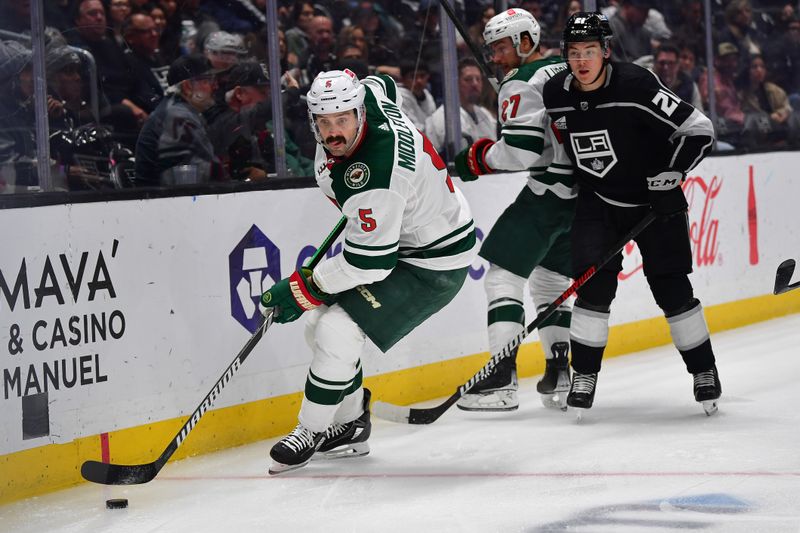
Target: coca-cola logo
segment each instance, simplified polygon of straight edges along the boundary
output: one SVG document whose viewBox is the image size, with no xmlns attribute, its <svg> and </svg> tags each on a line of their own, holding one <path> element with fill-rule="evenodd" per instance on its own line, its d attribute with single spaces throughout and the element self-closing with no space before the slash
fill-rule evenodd
<svg viewBox="0 0 800 533">
<path fill-rule="evenodd" d="M 718 259 L 719 243 L 718 239 L 719 219 L 714 217 L 713 211 L 715 199 L 719 194 L 724 181 L 716 175 L 709 181 L 700 176 L 689 176 L 684 182 L 682 187 L 689 206 L 689 233 L 695 267 L 701 267 L 713 265 Z M 618 276 L 619 280 L 623 281 L 632 277 L 643 268 L 641 255 L 635 242 L 628 242 L 623 249 L 623 269 Z"/>
<path fill-rule="evenodd" d="M 716 262 L 719 246 L 718 238 L 719 218 L 714 218 L 713 213 L 714 202 L 722 187 L 722 179 L 715 175 L 708 183 L 700 176 L 687 177 L 683 187 L 689 206 L 690 219 L 689 234 L 693 249 L 694 261 L 697 267 L 709 266 Z M 691 214 L 697 214 L 700 207 L 700 217 L 692 220 Z"/>
</svg>

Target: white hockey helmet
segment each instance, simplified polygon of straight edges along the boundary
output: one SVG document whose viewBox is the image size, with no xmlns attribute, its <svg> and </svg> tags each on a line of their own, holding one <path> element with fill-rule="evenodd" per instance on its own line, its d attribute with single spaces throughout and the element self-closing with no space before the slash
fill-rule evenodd
<svg viewBox="0 0 800 533">
<path fill-rule="evenodd" d="M 360 132 L 365 113 L 364 108 L 364 102 L 366 90 L 357 77 L 355 73 L 348 69 L 322 72 L 314 79 L 306 96 L 311 127 L 317 141 L 322 143 L 321 135 L 314 119 L 315 115 L 338 113 L 355 109 Z"/>
<path fill-rule="evenodd" d="M 505 11 L 492 17 L 486 25 L 483 34 L 484 40 L 487 45 L 510 36 L 513 45 L 517 52 L 518 56 L 525 58 L 531 55 L 540 43 L 541 29 L 539 23 L 531 13 L 526 10 L 518 8 L 513 8 Z M 525 31 L 529 34 L 533 45 L 531 51 L 526 54 L 522 54 L 519 47 L 522 41 L 522 35 Z"/>
</svg>

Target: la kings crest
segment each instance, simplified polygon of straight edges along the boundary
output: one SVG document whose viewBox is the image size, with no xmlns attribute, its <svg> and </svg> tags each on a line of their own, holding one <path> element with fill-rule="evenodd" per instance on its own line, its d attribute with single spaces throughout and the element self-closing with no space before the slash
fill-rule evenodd
<svg viewBox="0 0 800 533">
<path fill-rule="evenodd" d="M 572 147 L 574 151 L 576 164 L 579 168 L 592 175 L 602 178 L 611 170 L 618 160 L 610 140 L 610 136 L 608 130 L 596 130 L 596 131 L 572 133 L 570 137 Z"/>
</svg>

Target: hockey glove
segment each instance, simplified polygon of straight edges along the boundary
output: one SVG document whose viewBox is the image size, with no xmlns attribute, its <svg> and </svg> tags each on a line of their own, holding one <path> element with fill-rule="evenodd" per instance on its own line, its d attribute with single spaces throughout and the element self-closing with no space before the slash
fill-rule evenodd
<svg viewBox="0 0 800 533">
<path fill-rule="evenodd" d="M 481 175 L 493 172 L 485 160 L 486 153 L 495 143 L 491 139 L 485 138 L 481 138 L 467 148 L 458 153 L 455 158 L 455 167 L 462 181 L 471 181 L 475 180 Z"/>
<path fill-rule="evenodd" d="M 666 218 L 684 213 L 688 208 L 688 204 L 682 190 L 681 185 L 685 174 L 676 170 L 665 170 L 652 177 L 647 178 L 649 193 L 650 204 L 654 212 L 661 216 Z"/>
<path fill-rule="evenodd" d="M 267 308 L 275 308 L 274 321 L 278 323 L 286 323 L 294 321 L 301 316 L 304 312 L 312 310 L 327 302 L 331 296 L 318 290 L 311 281 L 311 269 L 303 268 L 299 271 L 295 271 L 290 277 L 283 279 L 261 295 L 261 304 Z"/>
</svg>

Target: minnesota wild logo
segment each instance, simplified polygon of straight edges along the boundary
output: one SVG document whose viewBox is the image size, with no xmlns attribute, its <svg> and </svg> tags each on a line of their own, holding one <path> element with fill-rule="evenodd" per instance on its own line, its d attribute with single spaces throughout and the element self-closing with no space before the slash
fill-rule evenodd
<svg viewBox="0 0 800 533">
<path fill-rule="evenodd" d="M 357 162 L 349 166 L 344 173 L 344 180 L 347 186 L 353 189 L 359 189 L 365 186 L 369 180 L 370 174 L 369 168 L 365 163 Z"/>
</svg>

